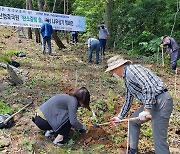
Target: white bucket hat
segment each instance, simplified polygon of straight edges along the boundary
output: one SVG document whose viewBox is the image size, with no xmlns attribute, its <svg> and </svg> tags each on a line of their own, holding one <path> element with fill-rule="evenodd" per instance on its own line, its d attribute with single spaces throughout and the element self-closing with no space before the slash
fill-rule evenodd
<svg viewBox="0 0 180 154">
<path fill-rule="evenodd" d="M 108 67 L 105 72 L 111 71 L 112 70 L 116 68 L 121 66 L 126 63 L 132 63 L 132 61 L 123 59 L 121 56 L 118 55 L 113 57 L 109 59 L 108 58 L 107 65 L 108 63 Z"/>
<path fill-rule="evenodd" d="M 160 40 L 161 39 L 162 40 L 167 37 L 166 34 L 165 36 L 161 36 Z"/>
</svg>

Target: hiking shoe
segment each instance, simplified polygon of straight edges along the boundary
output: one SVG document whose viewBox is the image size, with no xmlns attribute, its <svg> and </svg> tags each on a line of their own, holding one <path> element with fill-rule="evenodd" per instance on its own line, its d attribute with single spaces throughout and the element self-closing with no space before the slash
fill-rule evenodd
<svg viewBox="0 0 180 154">
<path fill-rule="evenodd" d="M 62 146 L 64 145 L 64 141 L 56 141 L 56 138 L 53 142 L 55 145 Z"/>
<path fill-rule="evenodd" d="M 53 132 L 49 130 L 45 132 L 45 136 L 47 137 L 51 137 L 52 136 L 54 132 Z"/>
</svg>

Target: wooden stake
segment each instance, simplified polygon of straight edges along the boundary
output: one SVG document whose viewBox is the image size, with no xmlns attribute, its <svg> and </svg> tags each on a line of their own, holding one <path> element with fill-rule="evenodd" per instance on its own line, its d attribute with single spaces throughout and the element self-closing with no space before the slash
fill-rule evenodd
<svg viewBox="0 0 180 154">
<path fill-rule="evenodd" d="M 78 78 L 77 69 L 76 72 L 76 78 L 75 85 L 77 88 L 77 82 Z"/>
<path fill-rule="evenodd" d="M 159 64 L 159 47 L 158 47 L 157 60 L 157 64 Z"/>
<path fill-rule="evenodd" d="M 165 48 L 161 47 L 162 51 L 162 67 L 164 67 L 164 49 Z"/>
<path fill-rule="evenodd" d="M 177 77 L 177 69 L 176 67 L 175 73 L 175 77 L 174 86 L 175 96 L 178 96 L 176 95 L 177 93 L 176 94 L 177 85 L 176 87 Z"/>
</svg>

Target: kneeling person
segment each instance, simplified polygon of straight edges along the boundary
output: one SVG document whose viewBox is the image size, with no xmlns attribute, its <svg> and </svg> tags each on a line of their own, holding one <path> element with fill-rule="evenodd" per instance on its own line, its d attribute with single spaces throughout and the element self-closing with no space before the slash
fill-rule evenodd
<svg viewBox="0 0 180 154">
<path fill-rule="evenodd" d="M 86 126 L 84 126 L 78 121 L 77 116 L 77 110 L 79 106 L 84 107 L 90 110 L 89 104 L 90 100 L 90 96 L 89 91 L 84 87 L 77 89 L 74 93 L 70 94 L 58 94 L 52 97 L 39 107 L 37 110 L 36 116 L 32 118 L 33 122 L 42 130 L 46 131 L 45 136 L 49 136 L 54 133 L 57 135 L 57 136 L 53 142 L 54 144 L 61 145 L 67 142 L 71 127 L 73 127 L 81 133 L 86 131 Z"/>
</svg>

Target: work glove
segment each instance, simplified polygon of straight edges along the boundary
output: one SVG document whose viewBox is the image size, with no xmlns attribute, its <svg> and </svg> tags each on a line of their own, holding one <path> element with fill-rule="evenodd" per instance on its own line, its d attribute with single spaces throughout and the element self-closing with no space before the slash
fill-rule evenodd
<svg viewBox="0 0 180 154">
<path fill-rule="evenodd" d="M 85 133 L 87 129 L 86 126 L 83 126 L 82 129 L 79 130 L 80 133 Z"/>
<path fill-rule="evenodd" d="M 160 44 L 160 47 L 163 48 L 163 44 Z"/>
<path fill-rule="evenodd" d="M 147 111 L 143 111 L 139 113 L 139 120 L 143 121 L 146 120 L 146 116 L 151 114 L 150 113 L 150 112 Z"/>
<path fill-rule="evenodd" d="M 113 124 L 115 126 L 117 122 L 121 121 L 120 120 L 117 116 L 110 119 L 110 123 L 111 127 Z"/>
</svg>

